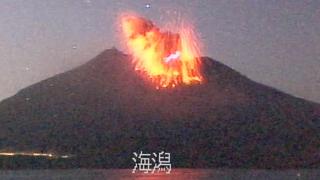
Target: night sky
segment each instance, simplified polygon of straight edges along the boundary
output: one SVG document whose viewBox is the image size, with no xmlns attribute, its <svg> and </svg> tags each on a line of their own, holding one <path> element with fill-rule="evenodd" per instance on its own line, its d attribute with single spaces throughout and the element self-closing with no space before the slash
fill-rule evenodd
<svg viewBox="0 0 320 180">
<path fill-rule="evenodd" d="M 119 36 L 117 26 L 117 16 L 122 12 L 132 11 L 150 19 L 161 26 L 180 18 L 187 19 L 195 26 L 203 46 L 203 54 L 218 60 L 256 81 L 263 83 L 299 97 L 320 102 L 320 0 L 288 1 L 270 0 L 266 1 L 250 0 L 170 0 L 153 1 L 141 0 L 56 0 L 52 1 L 34 0 L 0 0 L 0 100 L 12 95 L 21 89 L 39 81 L 73 68 L 86 62 L 104 50 L 115 46 L 120 49 Z"/>
</svg>

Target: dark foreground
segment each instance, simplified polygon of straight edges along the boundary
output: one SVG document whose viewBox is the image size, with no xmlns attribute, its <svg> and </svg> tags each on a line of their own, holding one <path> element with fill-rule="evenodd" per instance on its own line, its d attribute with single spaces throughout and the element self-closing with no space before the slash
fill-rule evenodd
<svg viewBox="0 0 320 180">
<path fill-rule="evenodd" d="M 140 173 L 136 174 L 132 174 L 131 169 L 110 169 L 106 170 L 102 169 L 95 169 L 91 170 L 87 169 L 76 169 L 72 170 L 4 170 L 0 171 L 0 179 L 6 180 L 9 179 L 40 179 L 44 180 L 49 179 L 75 179 L 79 180 L 94 179 L 140 179 L 138 180 L 147 179 L 261 179 L 259 180 L 268 179 L 282 179 L 280 180 L 289 179 L 319 179 L 320 175 L 320 170 L 316 169 L 300 169 L 275 171 L 271 170 L 256 170 L 234 169 L 176 169 L 172 170 L 171 174 L 160 173 L 156 174 L 146 174 Z"/>
</svg>

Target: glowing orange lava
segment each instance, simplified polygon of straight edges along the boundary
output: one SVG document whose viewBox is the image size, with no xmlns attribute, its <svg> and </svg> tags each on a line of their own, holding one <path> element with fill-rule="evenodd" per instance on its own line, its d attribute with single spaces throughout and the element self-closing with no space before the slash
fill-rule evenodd
<svg viewBox="0 0 320 180">
<path fill-rule="evenodd" d="M 150 21 L 143 18 L 132 15 L 126 15 L 121 17 L 122 30 L 126 41 L 126 44 L 130 52 L 133 56 L 133 62 L 135 66 L 135 69 L 143 74 L 158 88 L 174 87 L 180 84 L 185 84 L 187 85 L 201 83 L 202 79 L 203 79 L 200 72 L 200 52 L 197 41 L 194 35 L 192 28 L 185 26 L 179 28 L 178 33 L 162 32 Z"/>
</svg>

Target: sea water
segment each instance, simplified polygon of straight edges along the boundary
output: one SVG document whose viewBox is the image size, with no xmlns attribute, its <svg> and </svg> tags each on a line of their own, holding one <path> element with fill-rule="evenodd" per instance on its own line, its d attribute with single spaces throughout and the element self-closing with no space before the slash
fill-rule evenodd
<svg viewBox="0 0 320 180">
<path fill-rule="evenodd" d="M 147 174 L 139 172 L 133 174 L 131 169 L 76 169 L 60 170 L 54 169 L 56 170 L 0 170 L 0 180 L 13 180 L 17 179 L 36 180 L 38 179 L 43 180 L 61 179 L 66 180 L 84 180 L 91 179 L 89 180 L 120 179 L 128 180 L 131 179 L 141 180 L 148 179 L 155 179 L 153 180 L 162 179 L 186 180 L 207 179 L 234 179 L 238 180 L 245 179 L 257 179 L 261 180 L 266 179 L 277 179 L 281 180 L 288 179 L 320 179 L 320 170 L 316 169 L 304 169 L 298 170 L 294 169 L 282 170 L 271 170 L 249 169 L 174 169 L 168 174 L 161 172 L 152 174 L 150 173 Z"/>
</svg>

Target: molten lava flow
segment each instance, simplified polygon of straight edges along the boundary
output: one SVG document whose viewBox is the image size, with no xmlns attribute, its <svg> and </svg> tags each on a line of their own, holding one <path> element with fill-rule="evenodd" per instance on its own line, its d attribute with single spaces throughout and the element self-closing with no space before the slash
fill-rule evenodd
<svg viewBox="0 0 320 180">
<path fill-rule="evenodd" d="M 157 88 L 174 87 L 180 84 L 186 84 L 188 85 L 201 82 L 203 78 L 200 73 L 200 61 L 198 58 L 200 54 L 196 39 L 191 28 L 184 27 L 180 28 L 178 33 L 175 34 L 170 32 L 161 32 L 152 22 L 142 18 L 131 15 L 121 17 L 122 30 L 126 39 L 126 43 L 133 56 L 133 61 L 136 70 L 141 72 L 146 75 Z"/>
</svg>

